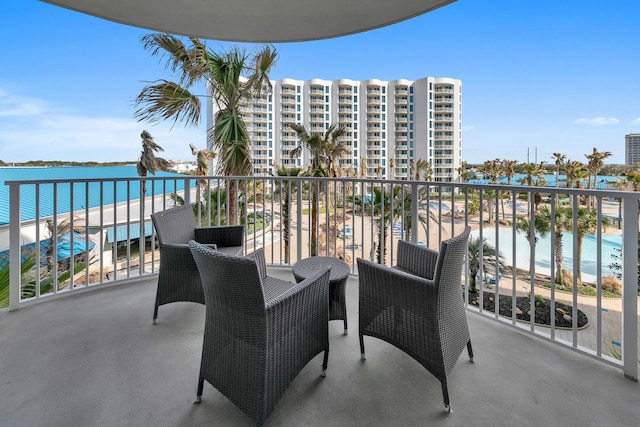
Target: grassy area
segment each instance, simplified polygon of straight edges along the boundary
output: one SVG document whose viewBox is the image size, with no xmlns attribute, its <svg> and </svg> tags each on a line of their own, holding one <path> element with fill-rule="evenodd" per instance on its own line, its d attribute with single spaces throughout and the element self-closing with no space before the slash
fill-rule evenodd
<svg viewBox="0 0 640 427">
<path fill-rule="evenodd" d="M 304 215 L 308 215 L 310 213 L 310 209 L 308 208 L 303 208 L 302 210 L 302 214 Z M 321 214 L 325 213 L 326 211 L 326 207 L 321 207 L 318 209 L 318 213 Z"/>
<path fill-rule="evenodd" d="M 596 288 L 588 285 L 578 286 L 578 294 L 584 296 L 596 296 Z M 571 293 L 573 292 L 572 287 L 573 286 L 569 286 L 557 284 L 555 286 L 555 290 Z M 621 298 L 621 295 L 602 289 L 602 296 L 608 298 Z M 549 281 L 545 281 L 540 284 L 546 288 L 552 287 Z"/>
</svg>

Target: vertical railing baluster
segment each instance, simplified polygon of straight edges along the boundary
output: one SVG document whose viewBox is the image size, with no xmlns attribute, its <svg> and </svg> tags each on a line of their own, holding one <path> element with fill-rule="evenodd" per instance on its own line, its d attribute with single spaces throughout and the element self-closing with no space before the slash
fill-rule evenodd
<svg viewBox="0 0 640 427">
<path fill-rule="evenodd" d="M 638 207 L 638 199 L 625 196 L 623 204 L 623 219 L 622 264 L 623 289 L 622 304 L 622 356 L 624 375 L 634 380 L 638 381 L 638 272 L 638 220 L 639 216 Z"/>
<path fill-rule="evenodd" d="M 9 262 L 10 276 L 9 310 L 13 311 L 19 308 L 21 297 L 21 258 L 20 229 L 21 225 L 20 210 L 20 184 L 12 184 L 9 189 L 10 193 L 10 248 L 9 252 L 10 256 Z"/>
</svg>

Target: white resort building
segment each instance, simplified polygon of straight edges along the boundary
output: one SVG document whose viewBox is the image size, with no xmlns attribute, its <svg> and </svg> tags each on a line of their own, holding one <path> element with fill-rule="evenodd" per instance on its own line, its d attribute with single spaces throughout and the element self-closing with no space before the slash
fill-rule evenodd
<svg viewBox="0 0 640 427">
<path fill-rule="evenodd" d="M 292 159 L 289 152 L 300 144 L 295 132 L 286 125 L 292 123 L 301 124 L 310 132 L 324 133 L 333 123 L 347 129 L 346 134 L 340 138 L 350 148 L 350 154 L 341 159 L 341 166 L 355 175 L 364 177 L 408 180 L 415 175 L 414 165 L 420 160 L 427 160 L 432 166 L 432 180 L 440 182 L 456 181 L 461 164 L 462 148 L 462 85 L 459 79 L 426 77 L 414 81 L 402 79 L 391 81 L 371 80 L 359 81 L 344 79 L 333 81 L 314 79 L 305 81 L 286 78 L 272 82 L 272 90 L 248 103 L 242 111 L 251 140 L 254 175 L 269 175 L 274 163 L 288 167 L 303 167 L 309 163 L 308 152 Z M 208 128 L 212 125 L 217 106 L 213 100 L 208 103 Z"/>
</svg>

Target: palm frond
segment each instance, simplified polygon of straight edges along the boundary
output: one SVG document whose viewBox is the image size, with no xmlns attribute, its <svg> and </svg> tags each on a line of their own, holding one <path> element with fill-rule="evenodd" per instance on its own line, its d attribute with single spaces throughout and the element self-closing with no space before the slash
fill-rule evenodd
<svg viewBox="0 0 640 427">
<path fill-rule="evenodd" d="M 163 120 L 184 121 L 186 125 L 197 126 L 200 117 L 201 107 L 200 100 L 186 89 L 176 83 L 165 80 L 158 80 L 159 83 L 146 86 L 138 96 L 135 101 L 136 110 L 133 115 L 140 121 L 158 122 Z"/>
</svg>

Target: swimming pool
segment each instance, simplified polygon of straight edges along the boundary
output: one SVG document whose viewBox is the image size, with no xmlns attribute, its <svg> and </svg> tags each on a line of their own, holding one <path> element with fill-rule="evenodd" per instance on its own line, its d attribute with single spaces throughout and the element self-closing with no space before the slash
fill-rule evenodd
<svg viewBox="0 0 640 427">
<path fill-rule="evenodd" d="M 582 280 L 593 283 L 596 281 L 597 265 L 596 259 L 597 251 L 596 235 L 585 235 L 582 242 L 581 269 Z M 495 235 L 495 227 L 483 228 L 483 236 L 491 246 L 497 247 L 508 265 L 513 265 L 513 239 L 512 228 L 499 227 L 499 245 L 496 244 Z M 554 258 L 550 235 L 543 237 L 538 236 L 538 240 L 535 249 L 535 272 L 549 275 L 551 270 L 551 262 Z M 619 255 L 618 249 L 622 247 L 622 234 L 613 235 L 602 234 L 602 253 L 601 258 L 602 276 L 612 275 L 613 271 L 608 267 L 614 260 L 611 255 Z M 529 243 L 523 233 L 516 232 L 516 267 L 529 271 L 531 257 Z M 563 269 L 573 271 L 573 234 L 569 232 L 563 232 Z M 475 230 L 470 234 L 474 237 L 478 237 L 479 231 Z"/>
</svg>

